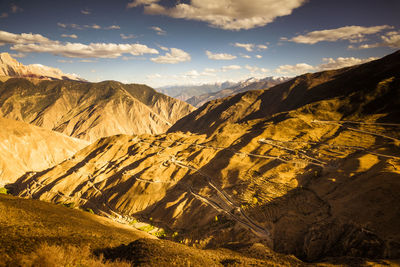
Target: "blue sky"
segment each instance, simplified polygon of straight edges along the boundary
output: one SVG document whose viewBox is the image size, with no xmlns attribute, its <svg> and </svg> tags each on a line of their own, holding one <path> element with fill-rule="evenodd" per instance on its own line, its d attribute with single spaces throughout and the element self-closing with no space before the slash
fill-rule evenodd
<svg viewBox="0 0 400 267">
<path fill-rule="evenodd" d="M 288 76 L 357 64 L 392 53 L 400 48 L 400 1 L 396 0 L 233 0 L 125 0 L 73 0 L 69 1 L 25 0 L 2 0 L 0 6 L 0 51 L 12 53 L 23 64 L 41 64 L 59 68 L 66 73 L 74 73 L 90 81 L 116 80 L 128 83 L 144 83 L 154 87 L 178 84 L 197 84 L 230 80 L 237 81 L 251 77 Z"/>
</svg>

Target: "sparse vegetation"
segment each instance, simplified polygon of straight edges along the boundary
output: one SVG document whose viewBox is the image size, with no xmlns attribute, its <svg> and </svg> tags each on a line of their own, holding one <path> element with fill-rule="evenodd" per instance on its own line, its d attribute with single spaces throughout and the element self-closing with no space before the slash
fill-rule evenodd
<svg viewBox="0 0 400 267">
<path fill-rule="evenodd" d="M 63 266 L 71 266 L 89 267 L 93 266 L 100 267 L 128 267 L 132 265 L 130 263 L 117 260 L 115 262 L 104 260 L 103 255 L 95 257 L 88 246 L 78 247 L 69 245 L 65 247 L 61 246 L 51 245 L 45 243 L 41 245 L 34 251 L 28 254 L 22 255 L 18 255 L 11 261 L 10 266 L 38 267 Z"/>
<path fill-rule="evenodd" d="M 7 191 L 9 190 L 3 187 L 1 188 L 0 189 L 0 194 L 8 194 L 9 192 Z"/>
</svg>

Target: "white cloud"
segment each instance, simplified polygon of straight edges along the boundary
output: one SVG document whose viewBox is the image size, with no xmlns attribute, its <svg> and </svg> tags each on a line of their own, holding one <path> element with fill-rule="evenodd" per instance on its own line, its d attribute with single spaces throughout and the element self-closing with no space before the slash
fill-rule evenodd
<svg viewBox="0 0 400 267">
<path fill-rule="evenodd" d="M 187 72 L 184 74 L 184 76 L 194 78 L 200 76 L 200 73 L 196 70 L 192 70 Z"/>
<path fill-rule="evenodd" d="M 165 31 L 159 27 L 155 26 L 153 26 L 151 27 L 149 28 L 153 30 L 159 35 L 166 35 L 166 31 Z"/>
<path fill-rule="evenodd" d="M 101 30 L 99 29 L 109 30 L 120 29 L 120 26 L 116 25 L 106 26 L 108 27 L 103 27 L 97 24 L 87 25 L 70 24 L 58 23 L 57 24 L 58 26 L 65 29 L 70 28 L 79 30 L 88 29 L 92 29 Z"/>
<path fill-rule="evenodd" d="M 71 43 L 61 44 L 57 42 L 47 44 L 17 44 L 12 46 L 11 49 L 15 51 L 23 52 L 28 53 L 34 52 L 43 53 L 49 53 L 56 55 L 67 57 L 76 58 L 116 58 L 120 56 L 125 53 L 134 55 L 153 54 L 158 54 L 158 51 L 145 45 L 139 44 L 126 44 L 104 43 L 91 43 L 87 45 L 80 43 Z"/>
<path fill-rule="evenodd" d="M 151 61 L 158 63 L 167 64 L 175 64 L 181 62 L 189 61 L 191 60 L 191 56 L 186 52 L 180 49 L 176 48 L 171 48 L 169 53 L 168 51 L 164 56 L 160 56 L 155 58 L 151 58 Z"/>
<path fill-rule="evenodd" d="M 251 56 L 246 54 L 241 54 L 243 53 L 239 54 L 241 57 L 249 59 L 250 57 L 251 59 Z"/>
<path fill-rule="evenodd" d="M 333 58 L 322 58 L 323 63 L 319 65 L 315 66 L 310 65 L 305 63 L 301 63 L 293 65 L 283 65 L 278 67 L 275 71 L 277 73 L 283 75 L 293 76 L 303 74 L 308 72 L 325 71 L 323 70 L 337 69 L 351 66 L 368 62 L 378 58 L 372 57 L 363 59 L 352 57 L 339 57 L 335 59 Z"/>
<path fill-rule="evenodd" d="M 62 34 L 61 37 L 67 38 L 71 38 L 76 39 L 79 37 L 75 34 L 69 34 L 71 35 L 66 34 Z"/>
<path fill-rule="evenodd" d="M 125 40 L 127 39 L 131 39 L 136 38 L 136 36 L 132 34 L 126 34 L 128 35 L 122 34 L 120 34 L 121 38 Z"/>
<path fill-rule="evenodd" d="M 161 45 L 158 45 L 158 47 L 162 50 L 167 51 L 170 49 L 166 47 Z"/>
<path fill-rule="evenodd" d="M 257 48 L 260 50 L 264 50 L 268 49 L 268 46 L 266 45 L 257 45 Z"/>
<path fill-rule="evenodd" d="M 112 25 L 110 26 L 109 26 L 103 29 L 109 30 L 118 29 L 120 29 L 120 26 L 116 25 Z"/>
<path fill-rule="evenodd" d="M 367 49 L 379 47 L 389 47 L 397 49 L 400 48 L 400 31 L 392 31 L 385 34 L 380 37 L 382 41 L 377 43 L 369 44 L 364 44 L 357 46 L 359 47 L 353 47 L 355 46 L 351 45 L 347 48 L 352 49 Z"/>
<path fill-rule="evenodd" d="M 237 65 L 231 65 L 227 66 L 224 66 L 220 69 L 224 72 L 231 70 L 237 70 L 241 69 L 241 66 Z"/>
<path fill-rule="evenodd" d="M 237 47 L 244 48 L 246 51 L 251 52 L 253 51 L 254 44 L 248 43 L 235 43 L 234 46 Z"/>
<path fill-rule="evenodd" d="M 14 4 L 12 4 L 11 7 L 11 13 L 16 13 L 24 11 L 23 10 L 23 9 Z"/>
<path fill-rule="evenodd" d="M 127 8 L 132 8 L 142 5 L 150 5 L 150 4 L 158 2 L 158 0 L 135 0 L 127 4 Z"/>
<path fill-rule="evenodd" d="M 58 60 L 57 61 L 57 62 L 62 63 L 70 63 L 71 64 L 75 62 L 72 60 L 66 60 L 60 59 Z"/>
<path fill-rule="evenodd" d="M 304 63 L 299 63 L 295 65 L 283 65 L 278 67 L 275 71 L 276 72 L 279 74 L 284 75 L 292 75 L 290 76 L 299 75 L 308 72 L 317 70 L 316 69 L 316 68 L 308 64 Z"/>
<path fill-rule="evenodd" d="M 259 59 L 263 58 L 262 57 L 262 55 L 256 55 L 255 57 Z"/>
<path fill-rule="evenodd" d="M 164 15 L 176 18 L 201 21 L 207 22 L 210 26 L 230 30 L 252 29 L 251 28 L 263 26 L 273 21 L 278 17 L 292 14 L 293 9 L 297 8 L 306 3 L 306 0 L 283 0 L 279 1 L 273 0 L 254 0 L 250 1 L 246 0 L 190 0 L 190 3 L 183 3 L 179 0 L 176 5 L 172 7 L 168 7 L 160 5 L 161 0 L 135 0 L 127 5 L 128 9 L 144 5 L 144 11 L 146 14 L 159 15 Z"/>
<path fill-rule="evenodd" d="M 93 43 L 87 44 L 66 42 L 66 43 L 51 40 L 39 34 L 26 33 L 16 34 L 3 31 L 0 31 L 0 44 L 11 44 L 10 49 L 16 51 L 24 53 L 38 52 L 39 53 L 50 53 L 54 55 L 75 58 L 115 58 L 119 57 L 123 54 L 139 55 L 148 54 L 158 54 L 158 50 L 149 47 L 140 43 L 132 44 L 99 43 Z"/>
<path fill-rule="evenodd" d="M 86 9 L 82 9 L 80 12 L 85 15 L 89 15 L 92 13 L 90 11 Z"/>
<path fill-rule="evenodd" d="M 232 60 L 238 57 L 235 56 L 230 54 L 224 53 L 213 53 L 209 51 L 206 51 L 206 54 L 209 59 L 218 60 Z"/>
<path fill-rule="evenodd" d="M 94 60 L 86 59 L 81 59 L 83 60 L 79 60 L 79 62 L 86 63 L 95 63 L 98 61 Z"/>
<path fill-rule="evenodd" d="M 26 33 L 16 34 L 3 31 L 0 31 L 0 44 L 21 44 L 42 43 L 47 43 L 52 42 L 47 38 L 39 34 Z"/>
<path fill-rule="evenodd" d="M 380 26 L 367 27 L 359 26 L 347 26 L 339 28 L 326 30 L 314 31 L 308 33 L 304 35 L 299 35 L 292 38 L 289 41 L 306 44 L 313 44 L 324 41 L 334 42 L 340 40 L 349 40 L 355 42 L 357 42 L 364 39 L 364 36 L 367 35 L 375 34 L 384 30 L 393 28 L 392 26 L 386 25 Z M 286 37 L 282 37 L 281 40 L 282 41 L 288 40 Z"/>
<path fill-rule="evenodd" d="M 204 72 L 210 73 L 214 73 L 218 71 L 217 70 L 212 68 L 206 68 L 205 67 Z"/>
<path fill-rule="evenodd" d="M 371 60 L 375 60 L 378 58 L 372 57 L 366 59 L 362 59 L 353 57 L 338 57 L 337 59 L 329 58 L 323 58 L 322 60 L 324 63 L 318 66 L 317 69 L 319 70 L 323 70 L 336 69 L 355 65 L 360 64 L 371 61 Z"/>
<path fill-rule="evenodd" d="M 255 66 L 246 65 L 245 68 L 251 72 L 252 74 L 260 72 L 263 73 L 269 72 L 269 69 L 263 68 L 262 68 Z"/>
<path fill-rule="evenodd" d="M 22 53 L 11 53 L 10 55 L 15 58 L 22 58 L 26 57 L 26 54 Z"/>
</svg>

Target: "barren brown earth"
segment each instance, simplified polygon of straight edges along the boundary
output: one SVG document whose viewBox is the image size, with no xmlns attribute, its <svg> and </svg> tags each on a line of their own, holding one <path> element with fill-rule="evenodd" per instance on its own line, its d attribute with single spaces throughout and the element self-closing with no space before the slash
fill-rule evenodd
<svg viewBox="0 0 400 267">
<path fill-rule="evenodd" d="M 349 68 L 304 75 L 267 90 L 251 91 L 227 98 L 210 102 L 177 122 L 165 135 L 121 135 L 101 139 L 77 153 L 74 157 L 46 171 L 22 176 L 12 189 L 15 195 L 55 202 L 70 202 L 78 206 L 127 220 L 138 218 L 169 230 L 172 234 L 169 238 L 198 247 L 239 247 L 245 244 L 260 243 L 282 253 L 293 254 L 305 261 L 332 261 L 344 257 L 356 257 L 367 265 L 367 259 L 400 258 L 400 234 L 398 230 L 400 223 L 400 91 L 400 51 L 379 60 Z"/>
<path fill-rule="evenodd" d="M 188 104 L 159 93 L 147 86 L 135 84 L 124 84 L 113 81 L 108 81 L 97 83 L 92 83 L 76 81 L 54 81 L 32 80 L 20 78 L 12 78 L 0 83 L 0 116 L 11 119 L 18 120 L 48 129 L 60 132 L 69 136 L 78 138 L 93 142 L 99 138 L 119 134 L 142 134 L 146 133 L 155 134 L 164 132 L 179 119 L 195 109 Z"/>
<path fill-rule="evenodd" d="M 225 249 L 211 250 L 202 250 L 165 240 L 159 240 L 152 236 L 127 225 L 122 225 L 111 220 L 82 211 L 40 201 L 22 199 L 7 195 L 0 195 L 0 231 L 2 235 L 0 242 L 0 266 L 44 266 L 39 264 L 47 263 L 51 266 L 59 266 L 56 258 L 63 258 L 67 266 L 92 266 L 83 264 L 87 248 L 94 255 L 104 254 L 103 260 L 122 260 L 133 266 L 225 266 L 229 265 L 242 266 L 264 266 L 273 264 L 275 266 L 301 266 L 306 265 L 292 256 L 281 255 L 273 252 L 260 244 L 256 244 L 246 249 L 246 255 Z M 64 250 L 59 248 L 75 251 L 75 255 L 62 255 Z M 50 248 L 55 255 L 50 255 L 45 251 L 40 251 Z M 75 259 L 76 265 L 72 265 L 70 258 Z M 127 265 L 110 264 L 106 266 L 125 266 Z M 102 266 L 100 261 L 95 266 Z M 31 259 L 36 257 L 36 262 Z M 38 259 L 41 255 L 44 259 Z"/>
</svg>

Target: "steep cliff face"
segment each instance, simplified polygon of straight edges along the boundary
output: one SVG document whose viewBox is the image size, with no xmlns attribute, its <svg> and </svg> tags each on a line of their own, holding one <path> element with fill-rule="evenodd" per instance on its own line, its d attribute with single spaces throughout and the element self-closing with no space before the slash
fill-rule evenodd
<svg viewBox="0 0 400 267">
<path fill-rule="evenodd" d="M 231 97 L 210 102 L 177 122 L 166 135 L 115 136 L 101 139 L 77 153 L 73 158 L 41 173 L 25 175 L 16 182 L 14 192 L 21 196 L 59 202 L 73 202 L 80 206 L 91 208 L 97 212 L 137 217 L 178 232 L 182 241 L 200 246 L 214 246 L 261 242 L 280 252 L 289 253 L 310 261 L 332 256 L 354 256 L 370 258 L 400 257 L 400 236 L 397 227 L 400 223 L 400 170 L 400 51 L 379 60 L 349 68 L 300 76 L 288 82 L 266 90 L 251 91 Z"/>
<path fill-rule="evenodd" d="M 0 76 L 19 77 L 26 77 L 43 79 L 58 80 L 83 80 L 76 75 L 70 74 L 65 74 L 59 69 L 46 66 L 39 64 L 33 64 L 25 66 L 13 58 L 7 53 L 0 53 Z"/>
<path fill-rule="evenodd" d="M 0 115 L 7 118 L 19 120 L 63 133 L 70 136 L 83 139 L 92 142 L 101 137 L 119 134 L 141 134 L 146 133 L 155 134 L 164 132 L 177 120 L 192 111 L 193 107 L 181 101 L 163 95 L 144 85 L 126 85 L 118 82 L 110 81 L 98 83 L 91 83 L 71 81 L 41 81 L 35 84 L 25 79 L 18 79 L 14 78 L 0 84 Z"/>
<path fill-rule="evenodd" d="M 11 120 L 0 117 L 0 186 L 9 183 L 15 182 L 15 180 L 26 172 L 36 171 L 38 172 L 55 165 L 70 157 L 78 151 L 90 143 L 83 140 L 75 139 L 59 133 L 49 130 L 30 125 L 22 122 Z"/>
</svg>

